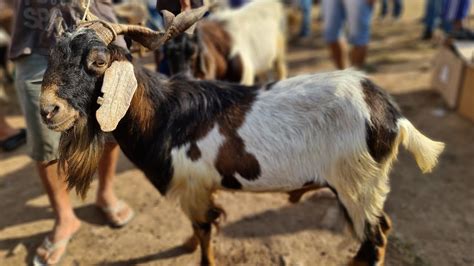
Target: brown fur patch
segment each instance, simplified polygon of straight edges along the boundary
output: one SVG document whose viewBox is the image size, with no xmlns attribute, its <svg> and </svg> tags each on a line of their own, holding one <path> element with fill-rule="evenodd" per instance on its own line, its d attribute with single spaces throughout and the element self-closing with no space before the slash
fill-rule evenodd
<svg viewBox="0 0 474 266">
<path fill-rule="evenodd" d="M 366 103 L 369 108 L 371 120 L 369 124 L 367 121 L 366 129 L 367 133 L 366 140 L 369 151 L 374 160 L 380 163 L 383 162 L 392 151 L 394 142 L 398 134 L 397 120 L 401 117 L 400 110 L 389 94 L 388 94 L 371 81 L 367 79 L 361 82 Z"/>
<path fill-rule="evenodd" d="M 241 137 L 238 135 L 237 130 L 244 122 L 246 113 L 250 110 L 250 102 L 243 105 L 234 107 L 229 111 L 228 115 L 224 116 L 219 122 L 219 131 L 227 138 L 219 149 L 216 164 L 217 171 L 228 181 L 224 180 L 222 181 L 228 183 L 238 182 L 235 177 L 236 172 L 237 173 L 247 180 L 256 180 L 260 175 L 261 171 L 259 162 L 253 154 L 249 153 L 245 150 L 245 144 Z"/>
<path fill-rule="evenodd" d="M 88 189 L 99 164 L 105 142 L 103 134 L 99 134 L 93 129 L 97 126 L 90 124 L 85 118 L 79 118 L 74 127 L 69 130 L 62 133 L 61 136 L 59 146 L 59 166 L 67 175 L 68 190 L 69 189 L 75 188 L 77 193 L 83 198 L 86 196 Z"/>
<path fill-rule="evenodd" d="M 201 152 L 199 148 L 196 143 L 197 142 L 191 142 L 190 147 L 188 149 L 186 153 L 187 157 L 191 159 L 191 161 L 197 161 L 201 156 Z"/>
<path fill-rule="evenodd" d="M 211 21 L 203 21 L 198 24 L 197 32 L 198 36 L 199 48 L 197 59 L 194 69 L 194 75 L 199 78 L 224 80 L 234 82 L 240 82 L 243 72 L 243 66 L 242 61 L 239 55 L 230 58 L 230 54 L 232 46 L 232 39 L 219 22 Z"/>
<path fill-rule="evenodd" d="M 144 84 L 140 82 L 142 79 L 137 77 L 138 82 L 138 86 L 134 95 L 131 102 L 129 110 L 130 116 L 133 120 L 138 123 L 133 123 L 139 126 L 139 131 L 147 135 L 149 133 L 152 131 L 153 119 L 155 115 L 155 111 L 152 103 L 146 93 L 147 90 L 144 88 Z"/>
</svg>

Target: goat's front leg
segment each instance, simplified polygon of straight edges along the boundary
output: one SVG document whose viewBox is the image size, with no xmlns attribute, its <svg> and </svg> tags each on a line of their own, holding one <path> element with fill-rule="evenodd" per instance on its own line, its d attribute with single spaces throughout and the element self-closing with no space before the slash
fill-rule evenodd
<svg viewBox="0 0 474 266">
<path fill-rule="evenodd" d="M 215 265 L 215 261 L 211 239 L 212 233 L 212 225 L 218 225 L 218 221 L 221 215 L 225 214 L 223 209 L 213 202 L 213 195 L 211 194 L 207 200 L 198 201 L 200 205 L 190 204 L 192 205 L 190 209 L 183 208 L 191 211 L 187 213 L 191 220 L 193 228 L 193 235 L 183 246 L 189 251 L 194 251 L 198 245 L 201 247 L 201 265 L 207 265 L 211 266 Z"/>
<path fill-rule="evenodd" d="M 206 223 L 193 223 L 193 229 L 198 240 L 201 248 L 201 265 L 204 266 L 211 266 L 215 265 L 215 262 L 213 250 L 211 239 L 212 229 L 212 223 L 208 222 Z"/>
</svg>

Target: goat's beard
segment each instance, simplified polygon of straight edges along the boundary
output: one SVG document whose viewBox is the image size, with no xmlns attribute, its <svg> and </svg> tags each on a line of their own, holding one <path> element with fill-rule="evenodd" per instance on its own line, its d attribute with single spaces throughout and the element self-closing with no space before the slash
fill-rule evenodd
<svg viewBox="0 0 474 266">
<path fill-rule="evenodd" d="M 91 122 L 87 119 L 82 117 L 77 120 L 75 125 L 69 130 L 62 133 L 61 136 L 59 146 L 59 168 L 66 173 L 68 190 L 75 188 L 77 194 L 84 198 L 86 195 L 98 166 L 103 150 L 105 141 L 105 137 L 98 127 L 95 121 Z"/>
</svg>

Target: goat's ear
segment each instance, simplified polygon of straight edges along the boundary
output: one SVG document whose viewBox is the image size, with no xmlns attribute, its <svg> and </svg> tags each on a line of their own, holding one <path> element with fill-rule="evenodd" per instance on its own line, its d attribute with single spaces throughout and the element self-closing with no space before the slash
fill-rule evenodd
<svg viewBox="0 0 474 266">
<path fill-rule="evenodd" d="M 97 101 L 100 106 L 96 112 L 96 118 L 103 132 L 112 132 L 117 126 L 119 122 L 125 115 L 129 107 L 137 86 L 137 81 L 134 72 L 133 65 L 127 61 L 114 61 L 104 74 L 103 83 L 101 90 L 103 94 L 103 97 L 99 97 Z"/>
</svg>

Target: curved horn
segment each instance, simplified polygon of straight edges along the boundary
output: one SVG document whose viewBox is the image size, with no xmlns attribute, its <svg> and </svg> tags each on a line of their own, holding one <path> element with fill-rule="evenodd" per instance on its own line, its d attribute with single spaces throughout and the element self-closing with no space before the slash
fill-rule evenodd
<svg viewBox="0 0 474 266">
<path fill-rule="evenodd" d="M 164 11 L 164 16 L 166 17 L 169 24 L 165 32 L 154 31 L 146 27 L 135 25 L 130 25 L 109 23 L 101 20 L 94 20 L 82 23 L 79 27 L 84 28 L 89 28 L 94 29 L 99 37 L 107 44 L 109 44 L 114 41 L 117 35 L 121 34 L 126 35 L 151 50 L 157 49 L 167 41 L 175 37 L 183 32 L 203 17 L 205 13 L 209 10 L 210 6 L 205 6 L 187 11 L 181 13 L 175 17 L 169 11 Z M 95 18 L 95 16 L 90 16 L 90 18 Z"/>
</svg>

